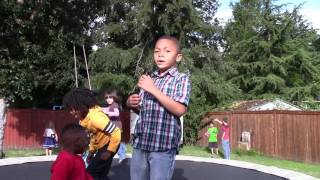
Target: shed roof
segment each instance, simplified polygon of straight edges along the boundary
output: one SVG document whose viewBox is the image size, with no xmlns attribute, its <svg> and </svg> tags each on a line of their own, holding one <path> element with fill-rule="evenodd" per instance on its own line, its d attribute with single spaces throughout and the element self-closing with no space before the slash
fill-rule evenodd
<svg viewBox="0 0 320 180">
<path fill-rule="evenodd" d="M 286 101 L 278 99 L 270 100 L 260 99 L 256 99 L 258 100 L 239 101 L 233 103 L 229 108 L 229 110 L 240 111 L 244 111 L 249 110 L 249 111 L 268 110 L 303 110 L 303 108 L 296 105 L 290 103 Z"/>
</svg>

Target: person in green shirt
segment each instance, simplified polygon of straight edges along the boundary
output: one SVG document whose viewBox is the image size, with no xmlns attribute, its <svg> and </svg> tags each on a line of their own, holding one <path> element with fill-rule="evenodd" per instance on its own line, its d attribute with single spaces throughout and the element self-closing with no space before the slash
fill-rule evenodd
<svg viewBox="0 0 320 180">
<path fill-rule="evenodd" d="M 206 135 L 208 138 L 208 146 L 211 151 L 212 157 L 214 157 L 214 155 L 218 156 L 218 143 L 217 139 L 218 133 L 219 131 L 217 127 L 215 127 L 213 122 L 211 122 L 208 129 L 206 133 Z"/>
</svg>

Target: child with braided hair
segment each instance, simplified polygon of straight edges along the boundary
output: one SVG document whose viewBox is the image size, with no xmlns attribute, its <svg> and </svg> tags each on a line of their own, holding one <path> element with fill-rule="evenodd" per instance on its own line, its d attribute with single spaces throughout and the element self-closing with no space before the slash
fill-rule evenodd
<svg viewBox="0 0 320 180">
<path fill-rule="evenodd" d="M 84 88 L 77 88 L 72 90 L 65 95 L 63 99 L 63 103 L 67 110 L 69 110 L 70 114 L 79 120 L 79 124 L 87 130 L 90 136 L 89 152 L 88 156 L 86 160 L 88 164 L 87 170 L 90 174 L 95 180 L 100 179 L 108 179 L 108 173 L 110 169 L 112 162 L 113 158 L 119 147 L 120 142 L 121 138 L 121 132 L 119 128 L 112 122 L 102 110 L 97 101 L 92 91 L 88 89 Z"/>
</svg>

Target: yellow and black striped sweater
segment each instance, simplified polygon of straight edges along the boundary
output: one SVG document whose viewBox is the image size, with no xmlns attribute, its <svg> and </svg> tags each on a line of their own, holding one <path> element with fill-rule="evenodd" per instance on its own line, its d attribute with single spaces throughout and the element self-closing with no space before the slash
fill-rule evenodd
<svg viewBox="0 0 320 180">
<path fill-rule="evenodd" d="M 107 149 L 112 152 L 116 153 L 116 151 L 121 140 L 121 133 L 120 129 L 113 124 L 107 116 L 102 110 L 100 106 L 96 106 L 92 108 L 90 108 L 88 113 L 86 117 L 84 119 L 80 120 L 80 125 L 87 129 L 90 135 L 90 139 L 89 150 L 90 152 L 94 152 L 109 143 L 108 147 Z"/>
</svg>

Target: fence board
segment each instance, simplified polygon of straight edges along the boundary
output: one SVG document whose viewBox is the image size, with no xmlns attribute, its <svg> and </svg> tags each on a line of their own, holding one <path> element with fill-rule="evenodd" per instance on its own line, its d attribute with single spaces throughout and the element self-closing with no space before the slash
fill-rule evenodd
<svg viewBox="0 0 320 180">
<path fill-rule="evenodd" d="M 251 132 L 251 148 L 264 154 L 283 159 L 311 162 L 320 162 L 320 134 L 319 130 L 320 126 L 320 112 L 300 111 L 234 111 L 232 112 L 213 112 L 207 113 L 202 121 L 203 127 L 198 134 L 198 145 L 207 146 L 207 139 L 203 135 L 208 126 L 208 122 L 210 119 L 228 117 L 230 126 L 231 148 L 235 150 L 238 146 L 238 142 L 243 131 L 247 131 Z"/>
</svg>

